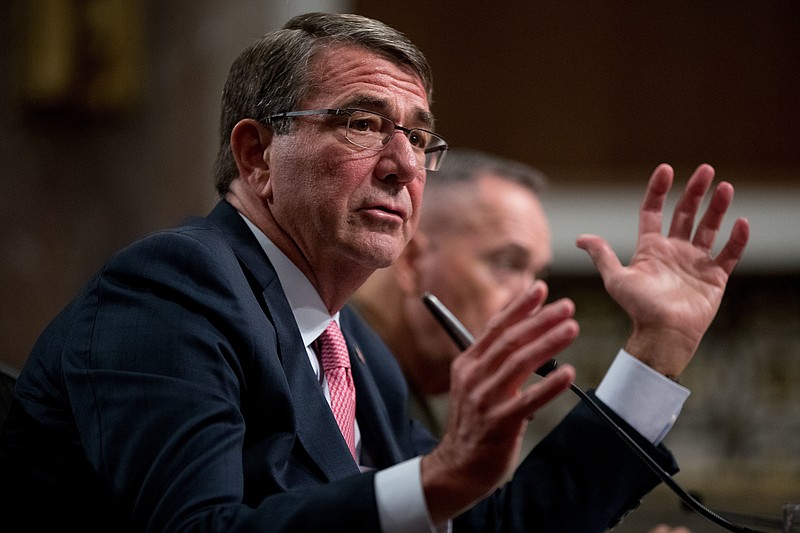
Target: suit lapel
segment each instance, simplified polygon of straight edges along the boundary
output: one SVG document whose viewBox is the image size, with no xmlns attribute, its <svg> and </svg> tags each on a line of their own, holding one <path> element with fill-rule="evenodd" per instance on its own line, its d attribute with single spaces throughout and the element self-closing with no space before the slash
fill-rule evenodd
<svg viewBox="0 0 800 533">
<path fill-rule="evenodd" d="M 357 392 L 356 399 L 357 418 L 361 435 L 362 453 L 366 453 L 374 464 L 370 465 L 380 469 L 402 462 L 403 457 L 389 422 L 390 417 L 386 410 L 385 404 L 380 400 L 381 396 L 379 389 L 369 369 L 367 361 L 358 344 L 347 339 L 347 332 L 344 331 L 350 355 L 353 377 Z"/>
<path fill-rule="evenodd" d="M 298 438 L 308 453 L 331 480 L 354 474 L 359 472 L 343 438 L 308 359 L 306 348 L 302 341 L 288 303 L 276 276 L 272 283 L 265 288 L 264 297 L 273 319 L 278 339 L 278 350 L 291 392 L 296 400 L 292 402 L 295 409 Z M 331 438 L 332 435 L 340 438 Z"/>
<path fill-rule="evenodd" d="M 232 206 L 223 201 L 214 209 L 209 217 L 227 236 L 236 254 L 263 289 L 261 296 L 266 306 L 265 313 L 276 330 L 277 350 L 293 399 L 292 404 L 295 410 L 297 438 L 310 457 L 330 480 L 342 478 L 359 472 L 343 438 L 330 438 L 340 432 L 318 381 L 308 360 L 306 349 L 296 325 L 291 309 L 273 267 L 250 230 Z"/>
</svg>

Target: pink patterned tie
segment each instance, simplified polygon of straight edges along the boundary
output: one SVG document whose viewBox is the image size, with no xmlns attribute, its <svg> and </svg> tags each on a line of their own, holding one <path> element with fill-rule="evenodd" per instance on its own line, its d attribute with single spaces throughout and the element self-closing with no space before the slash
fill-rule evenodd
<svg viewBox="0 0 800 533">
<path fill-rule="evenodd" d="M 354 424 L 355 420 L 355 389 L 352 377 L 349 356 L 344 338 L 336 322 L 332 320 L 326 329 L 317 340 L 319 344 L 319 351 L 325 375 L 327 379 L 331 400 L 331 409 L 353 457 L 357 461 L 355 446 Z"/>
</svg>

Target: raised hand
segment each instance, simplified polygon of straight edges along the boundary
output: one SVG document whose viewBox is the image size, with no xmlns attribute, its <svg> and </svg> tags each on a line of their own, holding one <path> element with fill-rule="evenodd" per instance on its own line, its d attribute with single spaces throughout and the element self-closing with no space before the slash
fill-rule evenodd
<svg viewBox="0 0 800 533">
<path fill-rule="evenodd" d="M 566 298 L 544 305 L 548 289 L 543 281 L 537 281 L 492 321 L 476 342 L 452 362 L 448 425 L 440 444 L 433 452 L 422 459 L 422 481 L 431 517 L 437 522 L 453 516 L 493 490 L 510 468 L 518 463 L 525 426 L 535 412 L 569 387 L 575 377 L 575 368 L 564 364 L 543 379 L 530 384 L 529 379 L 533 372 L 570 344 L 578 334 L 578 324 L 573 318 L 574 304 Z"/>
<path fill-rule="evenodd" d="M 627 351 L 664 375 L 677 379 L 689 363 L 701 340 L 718 310 L 729 276 L 742 255 L 749 237 L 749 223 L 744 217 L 735 221 L 729 239 L 714 257 L 712 249 L 725 214 L 732 202 L 734 190 L 730 183 L 720 182 L 714 190 L 707 208 L 693 233 L 694 224 L 701 202 L 711 186 L 715 170 L 708 164 L 700 165 L 691 176 L 675 209 L 668 234 L 662 235 L 663 206 L 674 179 L 674 171 L 669 165 L 663 164 L 655 169 L 649 181 L 639 215 L 639 233 L 635 252 L 628 266 L 623 266 L 607 242 L 596 235 L 583 235 L 578 238 L 577 246 L 587 251 L 602 277 L 606 290 L 630 317 L 633 323 L 632 333 L 625 347 Z"/>
</svg>

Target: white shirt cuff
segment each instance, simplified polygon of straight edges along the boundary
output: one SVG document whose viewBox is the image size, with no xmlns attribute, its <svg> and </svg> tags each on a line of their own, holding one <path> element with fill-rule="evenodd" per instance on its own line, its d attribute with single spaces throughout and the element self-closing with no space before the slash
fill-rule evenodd
<svg viewBox="0 0 800 533">
<path fill-rule="evenodd" d="M 421 456 L 410 460 L 402 462 L 389 468 L 377 472 L 374 479 L 375 491 L 381 529 L 382 533 L 402 533 L 409 532 L 432 533 L 443 533 L 450 531 L 451 525 L 449 521 L 437 527 L 431 521 L 425 501 L 421 479 Z"/>
<path fill-rule="evenodd" d="M 686 400 L 690 394 L 689 390 L 643 363 L 621 348 L 605 376 L 596 390 L 595 395 L 624 420 L 652 443 L 656 445 L 660 444 L 674 424 Z"/>
</svg>

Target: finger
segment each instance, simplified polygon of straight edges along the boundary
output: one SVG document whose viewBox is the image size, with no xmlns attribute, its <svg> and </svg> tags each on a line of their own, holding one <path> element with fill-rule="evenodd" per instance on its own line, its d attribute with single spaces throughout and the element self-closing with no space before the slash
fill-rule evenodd
<svg viewBox="0 0 800 533">
<path fill-rule="evenodd" d="M 665 164 L 661 164 L 654 170 L 648 183 L 644 198 L 640 206 L 639 219 L 639 236 L 648 233 L 661 233 L 662 226 L 663 208 L 668 193 L 671 188 L 674 176 L 674 172 L 671 166 Z"/>
<path fill-rule="evenodd" d="M 547 342 L 550 342 L 554 334 L 552 331 L 565 321 L 574 317 L 575 305 L 570 299 L 561 299 L 543 307 L 527 316 L 522 320 L 510 326 L 496 337 L 477 359 L 473 374 L 477 383 L 487 383 L 486 375 L 497 378 L 496 373 L 501 366 L 506 366 L 508 371 L 515 371 L 523 374 L 523 379 L 527 379 L 531 373 L 557 353 L 557 349 L 547 349 Z M 534 358 L 530 363 L 534 368 L 519 368 L 518 364 L 524 364 L 524 357 Z M 512 363 L 507 363 L 508 358 L 516 358 Z"/>
<path fill-rule="evenodd" d="M 728 241 L 715 259 L 718 265 L 729 275 L 741 258 L 744 252 L 747 243 L 749 239 L 750 230 L 749 221 L 745 218 L 740 218 L 735 221 Z"/>
<path fill-rule="evenodd" d="M 514 420 L 522 420 L 531 418 L 533 414 L 568 389 L 575 379 L 576 372 L 573 366 L 566 364 L 559 367 L 544 378 L 535 382 L 521 390 L 519 395 L 501 405 L 501 415 L 506 416 Z"/>
<path fill-rule="evenodd" d="M 725 214 L 732 203 L 734 191 L 732 185 L 726 182 L 721 182 L 715 190 L 708 207 L 696 230 L 693 242 L 695 246 L 707 252 L 710 251 L 713 246 L 722 223 Z"/>
<path fill-rule="evenodd" d="M 451 384 L 450 401 L 462 405 L 473 405 L 480 412 L 487 413 L 492 412 L 494 417 L 498 416 L 501 406 L 519 396 L 519 387 L 529 379 L 534 370 L 553 357 L 577 336 L 577 322 L 572 320 L 573 324 L 561 328 L 555 327 L 545 332 L 518 351 L 509 352 L 511 343 L 506 337 L 514 338 L 513 333 L 508 333 L 490 346 L 486 352 L 476 357 L 466 358 L 465 355 L 476 348 L 477 344 L 454 360 L 451 369 Z M 556 319 L 546 316 L 565 312 L 565 308 L 574 310 L 574 304 L 551 305 L 526 319 L 525 324 L 511 326 L 516 329 L 532 326 L 535 331 L 537 322 Z M 448 424 L 458 425 L 460 410 L 453 409 Z M 531 412 L 523 409 L 524 413 L 522 418 L 505 421 L 521 423 Z M 502 409 L 512 408 L 507 406 Z"/>
<path fill-rule="evenodd" d="M 579 331 L 578 323 L 570 317 L 565 317 L 557 322 L 528 342 L 507 355 L 492 358 L 491 362 L 494 366 L 479 374 L 485 377 L 477 384 L 479 388 L 486 391 L 477 390 L 493 397 L 504 397 L 514 395 L 536 370 L 570 345 L 578 335 Z"/>
<path fill-rule="evenodd" d="M 617 256 L 607 241 L 595 235 L 580 235 L 576 241 L 576 245 L 587 252 L 598 271 L 603 278 L 617 270 L 623 267 Z"/>
<path fill-rule="evenodd" d="M 542 306 L 548 295 L 548 288 L 545 282 L 537 279 L 522 295 L 514 300 L 500 313 L 491 319 L 484 332 L 478 339 L 476 343 L 476 349 L 469 351 L 473 354 L 479 354 L 512 326 L 524 319 L 537 309 Z"/>
<path fill-rule="evenodd" d="M 696 215 L 703 198 L 709 189 L 714 177 L 714 169 L 710 165 L 702 164 L 695 171 L 690 178 L 681 197 L 676 205 L 672 221 L 669 232 L 669 237 L 679 238 L 686 240 L 690 238 Z"/>
</svg>

